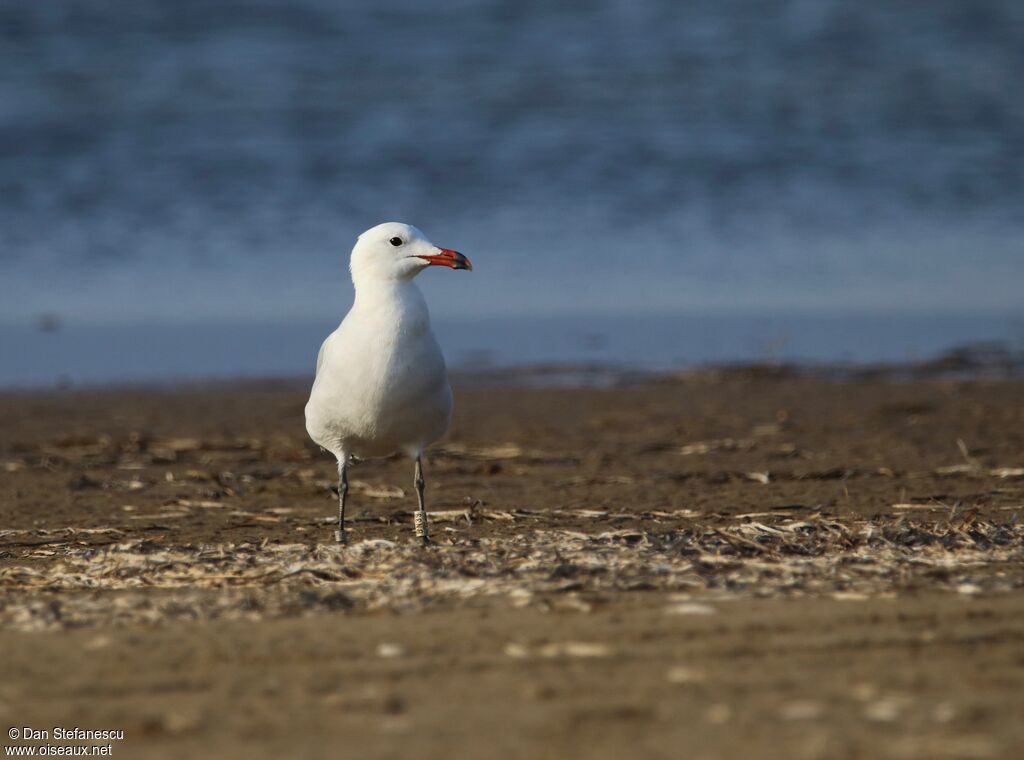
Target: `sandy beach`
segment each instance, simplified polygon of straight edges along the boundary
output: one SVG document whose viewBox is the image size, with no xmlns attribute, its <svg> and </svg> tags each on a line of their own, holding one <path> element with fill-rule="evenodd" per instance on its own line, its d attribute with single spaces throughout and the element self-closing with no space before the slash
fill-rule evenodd
<svg viewBox="0 0 1024 760">
<path fill-rule="evenodd" d="M 351 545 L 334 546 L 335 465 L 307 439 L 301 418 L 307 390 L 300 382 L 0 394 L 0 717 L 10 726 L 118 729 L 113 757 L 654 757 L 777 758 L 1012 758 L 1024 747 L 1024 379 L 899 377 L 866 373 L 827 378 L 783 370 L 746 368 L 624 380 L 605 387 L 528 387 L 495 377 L 457 382 L 455 424 L 425 460 L 434 545 L 424 550 L 412 538 L 412 468 L 407 459 L 366 461 L 351 470 Z"/>
</svg>

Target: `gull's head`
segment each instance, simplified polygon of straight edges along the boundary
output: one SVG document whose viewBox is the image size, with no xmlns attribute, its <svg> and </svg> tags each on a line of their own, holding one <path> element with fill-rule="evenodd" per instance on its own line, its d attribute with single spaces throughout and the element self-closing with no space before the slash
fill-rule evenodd
<svg viewBox="0 0 1024 760">
<path fill-rule="evenodd" d="M 375 226 L 360 235 L 352 251 L 350 264 L 353 280 L 374 279 L 397 280 L 410 279 L 428 266 L 442 266 L 450 268 L 472 270 L 472 265 L 468 258 L 456 251 L 436 246 L 416 227 L 402 223 L 390 222 Z"/>
</svg>

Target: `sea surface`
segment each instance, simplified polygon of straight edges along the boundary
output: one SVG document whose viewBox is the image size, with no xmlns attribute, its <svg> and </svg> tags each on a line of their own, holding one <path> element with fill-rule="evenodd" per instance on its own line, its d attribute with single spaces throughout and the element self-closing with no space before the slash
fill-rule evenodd
<svg viewBox="0 0 1024 760">
<path fill-rule="evenodd" d="M 896 357 L 934 353 L 966 339 L 1017 340 L 1024 296 L 1024 3 L 1008 0 L 909 2 L 817 0 L 692 2 L 665 0 L 537 1 L 155 0 L 0 2 L 0 384 L 298 371 L 351 303 L 346 258 L 357 233 L 383 220 L 418 224 L 435 242 L 470 255 L 475 272 L 429 271 L 421 279 L 454 363 L 597 359 L 653 364 L 792 354 L 815 359 Z"/>
<path fill-rule="evenodd" d="M 781 364 L 834 367 L 846 365 L 915 363 L 934 359 L 952 348 L 990 344 L 1014 356 L 1018 369 L 1024 366 L 1024 316 L 1017 318 L 987 315 L 866 315 L 833 313 L 810 315 L 740 315 L 669 314 L 646 316 L 504 317 L 469 320 L 438 320 L 433 326 L 452 369 L 473 373 L 528 366 L 561 366 L 560 372 L 542 377 L 540 382 L 600 382 L 624 370 L 652 372 L 736 363 Z M 212 323 L 69 327 L 47 333 L 33 328 L 0 328 L 0 386 L 46 388 L 126 382 L 157 383 L 255 378 L 275 378 L 311 381 L 320 344 L 334 324 L 298 321 L 285 323 Z M 612 373 L 578 371 L 588 367 L 609 369 Z"/>
</svg>

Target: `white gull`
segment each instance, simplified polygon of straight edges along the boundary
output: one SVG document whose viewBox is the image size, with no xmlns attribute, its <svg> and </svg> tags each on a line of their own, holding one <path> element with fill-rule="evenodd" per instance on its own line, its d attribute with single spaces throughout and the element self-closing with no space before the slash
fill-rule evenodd
<svg viewBox="0 0 1024 760">
<path fill-rule="evenodd" d="M 322 344 L 317 361 L 316 376 L 305 412 L 306 428 L 313 441 L 336 456 L 339 474 L 339 522 L 336 536 L 338 543 L 346 542 L 345 507 L 348 487 L 347 470 L 351 458 L 379 457 L 402 451 L 415 460 L 415 483 L 419 507 L 416 517 L 416 533 L 425 543 L 429 536 L 424 500 L 423 450 L 446 433 L 452 413 L 452 395 L 442 352 L 431 329 L 428 309 L 421 291 L 412 280 L 428 266 L 444 266 L 453 269 L 473 269 L 469 260 L 458 252 L 433 245 L 417 227 L 400 223 L 383 223 L 366 231 L 358 238 L 351 255 L 350 268 L 355 290 L 355 303 L 338 328 Z"/>
</svg>

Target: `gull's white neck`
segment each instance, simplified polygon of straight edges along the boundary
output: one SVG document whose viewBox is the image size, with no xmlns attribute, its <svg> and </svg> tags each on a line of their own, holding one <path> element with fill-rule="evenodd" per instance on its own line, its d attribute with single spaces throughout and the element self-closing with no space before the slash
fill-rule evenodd
<svg viewBox="0 0 1024 760">
<path fill-rule="evenodd" d="M 398 327 L 407 327 L 419 323 L 429 323 L 429 314 L 424 297 L 412 278 L 404 279 L 376 278 L 377 277 L 354 277 L 355 299 L 351 313 L 362 319 L 378 319 L 391 321 Z"/>
</svg>

